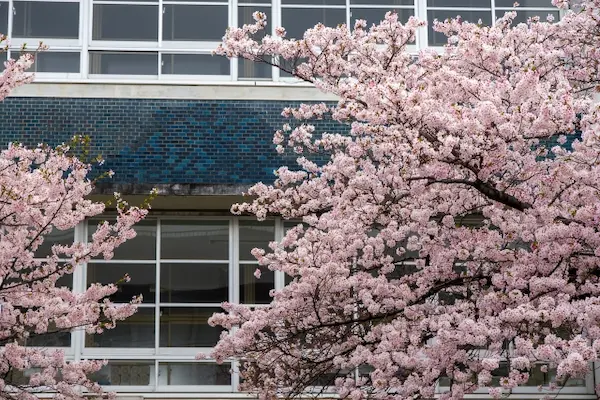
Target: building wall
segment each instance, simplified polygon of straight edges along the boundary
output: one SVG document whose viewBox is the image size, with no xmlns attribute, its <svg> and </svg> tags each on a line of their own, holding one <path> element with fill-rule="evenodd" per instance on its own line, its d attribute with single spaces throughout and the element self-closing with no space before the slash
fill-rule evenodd
<svg viewBox="0 0 600 400">
<path fill-rule="evenodd" d="M 273 170 L 279 166 L 293 164 L 296 156 L 292 154 L 277 155 L 272 142 L 273 133 L 287 121 L 280 115 L 283 107 L 300 104 L 297 101 L 273 100 L 256 100 L 240 98 L 204 99 L 193 98 L 185 99 L 161 98 L 156 98 L 78 97 L 20 97 L 10 97 L 0 104 L 0 142 L 20 142 L 30 145 L 45 143 L 52 145 L 68 142 L 74 134 L 90 135 L 91 139 L 91 155 L 100 154 L 106 159 L 105 168 L 115 171 L 114 184 L 184 184 L 207 185 L 248 185 L 258 181 L 273 181 Z M 341 127 L 331 121 L 320 121 L 317 131 L 340 131 Z"/>
</svg>

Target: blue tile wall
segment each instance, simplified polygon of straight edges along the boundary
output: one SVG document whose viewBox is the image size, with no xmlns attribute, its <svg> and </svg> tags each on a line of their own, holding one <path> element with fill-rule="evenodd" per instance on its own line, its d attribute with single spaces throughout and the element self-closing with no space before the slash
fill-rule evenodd
<svg viewBox="0 0 600 400">
<path fill-rule="evenodd" d="M 15 140 L 31 146 L 41 142 L 54 145 L 67 141 L 76 134 L 90 135 L 92 142 L 92 154 L 101 154 L 106 160 L 106 167 L 115 170 L 114 183 L 153 184 L 248 184 L 260 181 L 269 182 L 274 180 L 273 170 L 279 166 L 294 164 L 295 156 L 277 154 L 272 143 L 273 132 L 288 121 L 280 115 L 283 108 L 297 103 L 277 101 L 234 101 L 122 99 L 40 98 L 22 98 L 14 97 L 0 103 L 0 146 Z M 331 121 L 319 121 L 318 131 L 339 131 L 340 126 Z"/>
</svg>

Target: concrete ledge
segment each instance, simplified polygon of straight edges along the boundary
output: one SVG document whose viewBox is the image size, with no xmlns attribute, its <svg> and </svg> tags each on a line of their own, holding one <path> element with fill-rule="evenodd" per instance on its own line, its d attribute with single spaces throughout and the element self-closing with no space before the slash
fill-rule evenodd
<svg viewBox="0 0 600 400">
<path fill-rule="evenodd" d="M 17 88 L 11 93 L 11 97 L 54 97 L 77 98 L 117 98 L 150 99 L 213 100 L 273 100 L 296 101 L 336 101 L 336 97 L 330 94 L 326 94 L 308 85 L 300 83 L 250 82 L 175 83 L 147 82 L 120 84 L 116 83 L 86 82 L 67 83 L 45 82 L 35 82 Z"/>
</svg>

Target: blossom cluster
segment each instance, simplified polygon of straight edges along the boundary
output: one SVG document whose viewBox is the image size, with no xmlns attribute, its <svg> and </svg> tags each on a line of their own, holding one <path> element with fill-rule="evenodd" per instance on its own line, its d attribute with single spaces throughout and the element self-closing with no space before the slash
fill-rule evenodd
<svg viewBox="0 0 600 400">
<path fill-rule="evenodd" d="M 298 166 L 278 168 L 274 185 L 257 184 L 248 192 L 256 199 L 233 207 L 233 213 L 253 213 L 260 219 L 273 214 L 301 222 L 268 250 L 253 252 L 261 265 L 291 276 L 292 283 L 274 293 L 271 306 L 252 310 L 242 305 L 225 304 L 226 313 L 214 315 L 210 323 L 228 328 L 213 353 L 217 359 L 242 358 L 243 389 L 258 393 L 263 398 L 293 395 L 334 385 L 340 397 L 386 399 L 431 398 L 438 389 L 443 399 L 460 399 L 476 390 L 487 390 L 497 398 L 527 384 L 534 368 L 555 369 L 556 377 L 543 391 L 554 391 L 570 379 L 583 377 L 600 354 L 600 109 L 593 99 L 600 77 L 600 0 L 587 0 L 557 22 L 533 18 L 518 24 L 512 11 L 488 27 L 456 19 L 433 23 L 436 30 L 449 36 L 444 51 L 425 50 L 414 56 L 407 49 L 425 23 L 412 17 L 403 25 L 391 11 L 379 25 L 357 21 L 354 28 L 314 26 L 300 40 L 286 39 L 283 28 L 257 42 L 252 36 L 266 25 L 265 15 L 257 13 L 255 24 L 228 30 L 217 53 L 280 66 L 296 65 L 290 73 L 339 98 L 336 104 L 307 104 L 282 111 L 289 121 L 273 138 L 278 150 L 299 153 Z M 340 122 L 341 132 L 319 132 L 312 121 L 327 118 Z M 310 160 L 314 153 L 330 155 L 323 165 Z M 554 1 L 555 5 L 567 9 L 568 1 Z"/>
</svg>

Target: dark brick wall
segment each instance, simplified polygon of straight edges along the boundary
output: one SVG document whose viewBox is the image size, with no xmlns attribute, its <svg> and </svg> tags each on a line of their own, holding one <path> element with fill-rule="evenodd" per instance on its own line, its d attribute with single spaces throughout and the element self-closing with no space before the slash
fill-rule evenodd
<svg viewBox="0 0 600 400">
<path fill-rule="evenodd" d="M 67 141 L 75 134 L 90 135 L 92 140 L 92 154 L 102 154 L 106 161 L 105 167 L 115 170 L 114 183 L 153 184 L 196 184 L 200 185 L 249 184 L 259 181 L 273 181 L 273 170 L 279 166 L 294 164 L 295 156 L 282 156 L 277 154 L 272 143 L 273 132 L 287 122 L 280 114 L 282 109 L 295 103 L 272 101 L 213 101 L 122 99 L 40 98 L 7 98 L 0 106 L 0 145 L 15 141 L 31 145 L 43 142 L 54 145 Z M 336 130 L 333 121 L 320 121 L 319 130 Z"/>
</svg>

